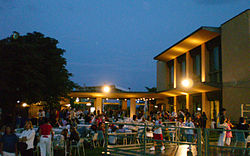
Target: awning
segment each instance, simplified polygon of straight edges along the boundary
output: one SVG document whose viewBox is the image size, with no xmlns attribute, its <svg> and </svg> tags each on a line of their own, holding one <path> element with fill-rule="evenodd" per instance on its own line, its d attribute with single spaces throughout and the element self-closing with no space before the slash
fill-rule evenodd
<svg viewBox="0 0 250 156">
<path fill-rule="evenodd" d="M 198 46 L 220 35 L 220 29 L 216 27 L 201 27 L 186 37 L 169 48 L 165 50 L 154 58 L 156 60 L 164 61 L 168 61 L 173 59 L 181 55 Z"/>
<path fill-rule="evenodd" d="M 196 82 L 196 85 L 191 87 L 192 88 L 175 88 L 159 92 L 159 94 L 160 94 L 171 97 L 176 96 L 191 94 L 201 93 L 204 92 L 208 92 L 220 90 L 220 88 L 215 87 L 207 85 L 208 84 L 203 83 L 199 83 L 197 84 Z"/>
<path fill-rule="evenodd" d="M 115 98 L 113 99 L 122 98 L 126 99 L 133 98 L 153 98 L 158 99 L 163 98 L 166 96 L 157 93 L 145 92 L 125 92 L 117 93 L 109 92 L 111 93 L 95 92 L 83 92 L 73 91 L 67 96 L 73 97 L 77 97 L 94 98 L 108 98 L 110 99 Z"/>
</svg>

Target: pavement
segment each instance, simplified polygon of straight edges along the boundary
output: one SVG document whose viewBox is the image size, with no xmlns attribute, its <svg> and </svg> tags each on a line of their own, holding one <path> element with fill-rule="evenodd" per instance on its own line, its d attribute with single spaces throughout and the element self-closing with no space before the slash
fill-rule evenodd
<svg viewBox="0 0 250 156">
<path fill-rule="evenodd" d="M 190 150 L 188 149 L 188 145 L 181 145 L 177 146 L 176 144 L 169 144 L 164 147 L 167 148 L 163 151 L 160 150 L 160 146 L 156 148 L 156 150 L 155 151 L 151 151 L 149 150 L 152 145 L 153 144 L 147 144 L 146 152 L 146 156 L 147 155 L 155 156 L 153 155 L 162 156 L 196 156 L 197 154 L 197 150 L 196 146 L 192 146 L 192 149 Z M 242 150 L 235 150 L 233 153 L 232 149 L 224 149 L 214 148 L 210 148 L 209 152 L 209 156 L 244 156 L 244 151 Z M 117 149 L 120 153 L 119 154 L 115 154 L 112 152 L 110 152 L 112 156 L 113 155 L 131 155 L 136 156 L 143 155 L 143 150 L 139 149 L 141 148 L 139 147 L 135 145 L 135 146 L 122 147 L 120 148 L 122 151 L 119 150 L 119 148 Z M 202 155 L 205 155 L 204 150 L 204 146 L 202 150 Z M 250 156 L 250 153 L 245 152 L 245 155 L 249 154 Z M 134 153 L 129 152 L 129 150 L 132 150 Z"/>
</svg>

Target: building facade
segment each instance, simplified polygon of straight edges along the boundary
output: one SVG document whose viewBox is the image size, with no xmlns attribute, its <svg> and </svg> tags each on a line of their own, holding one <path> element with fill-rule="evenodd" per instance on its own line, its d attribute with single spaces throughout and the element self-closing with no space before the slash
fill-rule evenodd
<svg viewBox="0 0 250 156">
<path fill-rule="evenodd" d="M 219 112 L 222 107 L 227 109 L 227 114 L 232 120 L 237 121 L 240 116 L 240 104 L 250 104 L 250 89 L 249 91 L 250 84 L 249 82 L 250 78 L 249 74 L 250 68 L 249 58 L 250 53 L 249 42 L 250 23 L 249 16 L 249 9 L 224 23 L 219 27 L 201 27 L 177 43 L 165 50 L 154 58 L 157 62 L 157 93 L 167 95 L 163 102 L 166 103 L 166 109 L 172 111 L 177 111 L 180 109 L 188 109 L 189 112 L 194 113 L 198 111 L 205 112 L 208 118 L 208 125 L 210 125 L 211 120 L 216 120 Z"/>
</svg>

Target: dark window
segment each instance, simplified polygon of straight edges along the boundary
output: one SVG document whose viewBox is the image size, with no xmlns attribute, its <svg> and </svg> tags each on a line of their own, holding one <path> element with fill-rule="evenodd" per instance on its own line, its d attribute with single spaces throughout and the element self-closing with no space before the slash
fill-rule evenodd
<svg viewBox="0 0 250 156">
<path fill-rule="evenodd" d="M 193 62 L 193 66 L 194 80 L 196 80 L 200 81 L 201 79 L 201 46 L 199 46 L 195 48 L 190 51 L 190 54 L 192 58 Z"/>
<path fill-rule="evenodd" d="M 195 54 L 194 61 L 194 72 L 196 76 L 200 76 L 201 74 L 201 56 L 202 55 L 198 54 L 196 56 Z"/>
<path fill-rule="evenodd" d="M 168 99 L 168 103 L 170 107 L 170 112 L 171 114 L 174 110 L 174 98 L 173 97 L 169 97 Z"/>
<path fill-rule="evenodd" d="M 185 77 L 186 75 L 186 61 L 182 61 L 181 65 L 181 69 L 182 77 Z"/>
<path fill-rule="evenodd" d="M 174 80 L 174 60 L 170 61 L 166 64 L 168 64 L 169 74 L 169 88 L 173 88 Z"/>
<path fill-rule="evenodd" d="M 180 66 L 181 77 L 182 75 L 183 79 L 186 75 L 186 54 L 182 54 L 184 55 L 179 56 L 177 59 Z"/>
<path fill-rule="evenodd" d="M 220 41 L 220 37 L 218 37 L 206 43 L 206 46 L 209 52 L 209 72 L 210 82 L 215 83 L 221 82 L 221 54 Z"/>
</svg>

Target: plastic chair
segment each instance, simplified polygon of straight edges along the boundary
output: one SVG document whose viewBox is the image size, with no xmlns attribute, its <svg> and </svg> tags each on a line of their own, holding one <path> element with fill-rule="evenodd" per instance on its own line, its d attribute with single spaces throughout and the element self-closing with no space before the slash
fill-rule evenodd
<svg viewBox="0 0 250 156">
<path fill-rule="evenodd" d="M 72 144 L 72 141 L 70 144 L 70 154 L 73 154 L 72 150 L 73 152 L 73 149 L 76 149 L 74 155 L 77 154 L 77 156 L 80 156 L 80 150 L 82 147 L 83 155 L 85 156 L 84 140 L 82 137 L 78 142 L 77 144 Z"/>
<path fill-rule="evenodd" d="M 92 137 L 92 141 L 94 148 L 96 148 L 95 143 L 96 141 L 97 143 L 98 137 L 98 133 L 94 133 L 94 135 Z"/>
<path fill-rule="evenodd" d="M 245 147 L 244 152 L 244 156 L 246 151 L 247 145 L 247 138 L 246 140 L 244 132 L 236 132 L 235 135 L 235 142 L 234 146 L 235 148 L 237 144 L 241 142 L 242 143 L 244 144 L 244 149 Z M 233 153 L 235 150 L 236 149 L 233 149 Z"/>
</svg>

